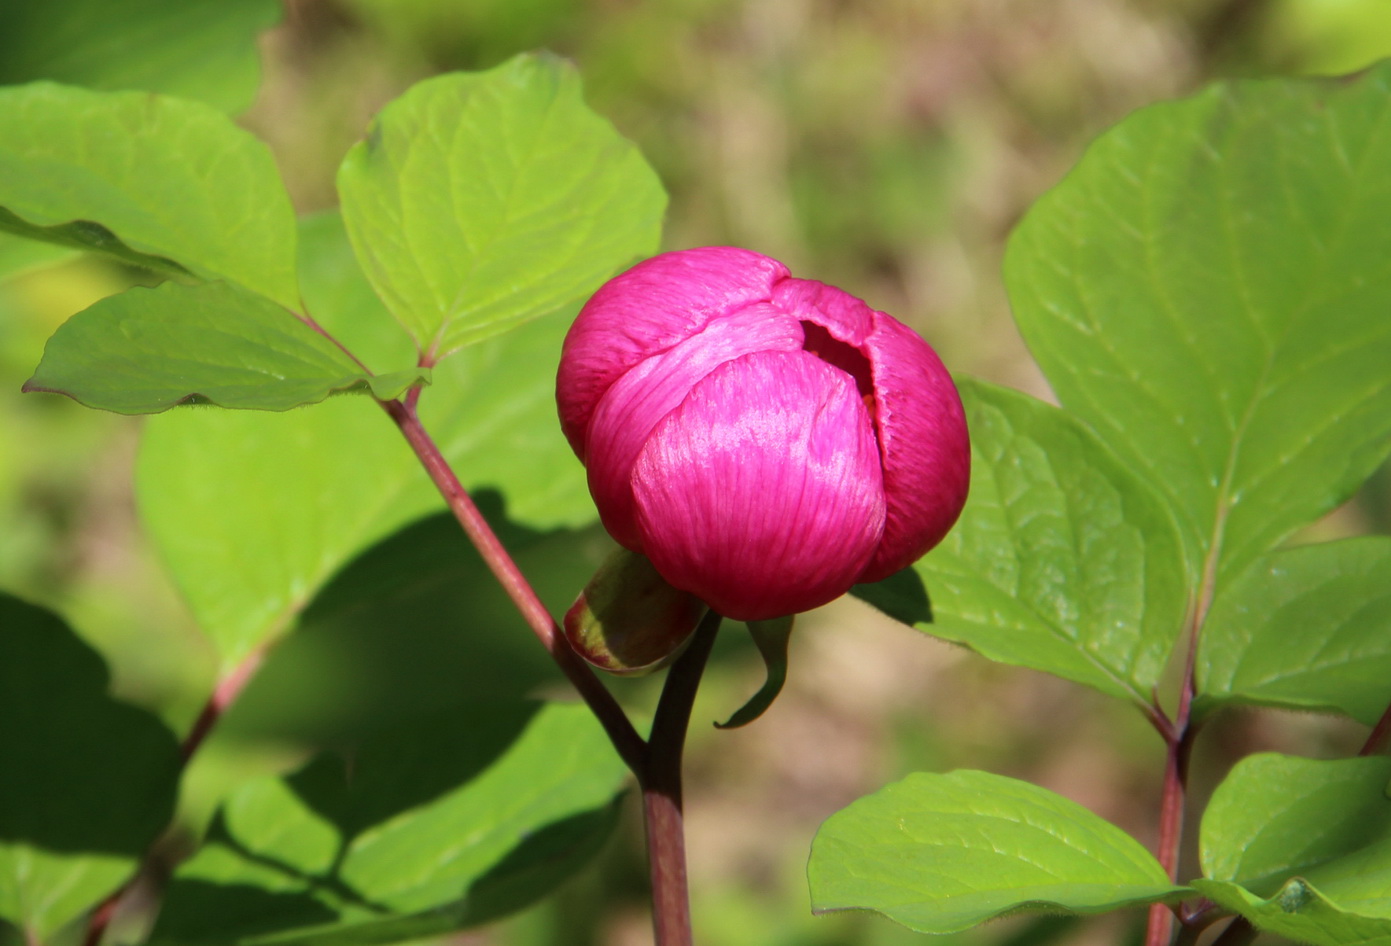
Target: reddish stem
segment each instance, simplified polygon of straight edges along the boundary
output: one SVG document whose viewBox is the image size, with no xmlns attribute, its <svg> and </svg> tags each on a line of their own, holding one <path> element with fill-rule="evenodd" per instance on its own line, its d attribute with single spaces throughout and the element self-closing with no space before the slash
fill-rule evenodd
<svg viewBox="0 0 1391 946">
<path fill-rule="evenodd" d="M 1195 691 L 1195 674 L 1198 634 L 1203 612 L 1206 608 L 1206 599 L 1203 606 L 1191 616 L 1186 637 L 1187 647 L 1178 708 L 1171 726 L 1160 728 L 1166 743 L 1166 762 L 1161 802 L 1157 858 L 1171 881 L 1177 883 L 1180 851 L 1182 843 L 1189 762 L 1196 730 L 1191 721 L 1192 703 Z M 1162 946 L 1170 940 L 1174 912 L 1168 904 L 1152 904 L 1149 910 L 1144 946 Z"/>
<path fill-rule="evenodd" d="M 689 902 L 684 835 L 682 787 L 682 759 L 691 711 L 698 686 L 722 619 L 717 613 L 709 612 L 700 624 L 690 645 L 669 670 L 652 728 L 642 767 L 637 774 L 642 791 L 652 893 L 655 946 L 689 946 L 693 943 Z"/>
<path fill-rule="evenodd" d="M 543 645 L 601 723 L 621 758 L 636 774 L 643 764 L 644 743 L 612 695 L 585 662 L 573 652 L 556 622 L 494 533 L 421 423 L 412 399 L 404 403 L 396 400 L 379 402 L 398 427 L 416 454 L 457 520 L 499 583 Z"/>
<path fill-rule="evenodd" d="M 1359 756 L 1370 756 L 1386 752 L 1391 749 L 1391 704 L 1386 710 L 1371 731 L 1365 743 L 1359 752 Z"/>
</svg>

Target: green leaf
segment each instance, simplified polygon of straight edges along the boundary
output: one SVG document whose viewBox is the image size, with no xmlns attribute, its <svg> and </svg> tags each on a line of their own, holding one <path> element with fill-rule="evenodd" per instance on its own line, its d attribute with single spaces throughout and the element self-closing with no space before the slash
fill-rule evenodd
<svg viewBox="0 0 1391 946">
<path fill-rule="evenodd" d="M 968 501 L 960 521 L 946 539 L 915 566 L 932 595 L 933 623 L 924 628 L 936 636 L 963 643 L 990 659 L 1050 672 L 1122 698 L 1148 704 L 1184 618 L 1187 580 L 1178 533 L 1160 499 L 1081 424 L 1067 413 L 1010 390 L 969 381 L 961 385 L 972 435 L 972 478 Z"/>
<path fill-rule="evenodd" d="M 142 92 L 100 92 L 39 82 L 0 91 L 0 231 L 101 252 L 178 278 L 184 270 L 204 279 L 226 279 L 293 309 L 300 304 L 295 278 L 295 218 L 269 149 L 210 106 Z"/>
<path fill-rule="evenodd" d="M 159 0 L 47 0 L 41 3 L 13 3 L 0 6 L 0 86 L 44 79 L 108 90 L 138 89 L 200 100 L 226 112 L 240 112 L 250 104 L 261 76 L 256 36 L 278 20 L 282 12 L 276 0 L 183 0 L 177 4 Z"/>
<path fill-rule="evenodd" d="M 1195 97 L 1140 110 L 1094 143 L 1076 169 L 1030 211 L 1008 246 L 1006 279 L 1019 327 L 1063 405 L 1088 423 L 1177 510 L 1192 563 L 1209 562 L 1218 585 L 1298 528 L 1344 502 L 1391 450 L 1391 234 L 1391 177 L 1391 63 L 1350 81 L 1244 81 L 1218 85 Z"/>
<path fill-rule="evenodd" d="M 0 593 L 0 755 L 6 776 L 0 779 L 0 916 L 21 928 L 37 943 L 120 885 L 172 814 L 179 767 L 178 747 L 173 736 L 154 715 L 109 696 L 107 671 L 99 656 L 56 615 Z"/>
<path fill-rule="evenodd" d="M 1204 625 L 1197 663 L 1198 714 L 1232 701 L 1306 710 L 1341 711 L 1371 726 L 1380 718 L 1391 698 L 1391 563 L 1391 537 L 1374 536 L 1278 551 L 1260 560 L 1219 594 Z"/>
<path fill-rule="evenodd" d="M 766 674 L 765 682 L 751 698 L 725 722 L 714 724 L 721 729 L 729 729 L 742 727 L 758 719 L 774 702 L 785 684 L 788 665 L 788 647 L 794 622 L 793 615 L 770 620 L 746 622 L 748 629 L 765 664 Z"/>
<path fill-rule="evenodd" d="M 408 522 L 444 506 L 407 444 L 380 410 L 358 399 L 340 398 L 308 410 L 274 414 L 243 412 L 175 412 L 150 419 L 138 461 L 137 487 L 142 519 L 202 627 L 214 640 L 226 666 L 232 666 L 258 646 L 281 635 L 332 574 L 356 554 Z M 472 349 L 433 369 L 433 382 L 420 401 L 424 422 L 468 488 L 504 487 L 511 520 L 539 528 L 585 524 L 595 517 L 581 468 L 557 428 L 553 388 L 560 347 L 569 320 L 559 314 Z M 371 364 L 388 363 L 401 352 L 401 333 L 372 303 L 364 280 L 306 260 L 306 299 L 340 300 L 338 308 L 313 311 L 329 331 L 353 342 L 355 352 Z M 337 260 L 331 221 L 305 247 L 309 257 Z"/>
<path fill-rule="evenodd" d="M 853 586 L 850 593 L 889 617 L 908 625 L 933 623 L 931 602 L 921 577 L 916 570 L 910 567 L 878 582 Z"/>
<path fill-rule="evenodd" d="M 349 151 L 337 179 L 346 225 L 372 284 L 423 351 L 439 357 L 562 306 L 591 291 L 619 267 L 656 249 L 665 200 L 660 184 L 637 150 L 583 103 L 579 77 L 571 66 L 549 56 L 523 55 L 484 73 L 445 75 L 421 82 L 381 112 L 365 140 Z"/>
<path fill-rule="evenodd" d="M 208 845 L 176 872 L 152 939 L 157 943 L 251 943 L 273 934 L 275 943 L 391 942 L 473 926 L 511 912 L 542 895 L 592 855 L 615 823 L 614 797 L 626 773 L 600 728 L 583 706 L 460 705 L 383 730 L 342 754 L 324 752 L 286 779 L 264 779 L 244 785 L 227 801 Z"/>
<path fill-rule="evenodd" d="M 1391 942 L 1391 800 L 1387 794 L 1391 758 L 1375 757 L 1320 761 L 1264 753 L 1242 759 L 1217 789 L 1203 818 L 1200 835 L 1201 858 L 1206 878 L 1192 885 L 1222 905 L 1243 914 L 1262 929 L 1329 946 L 1369 942 Z"/>
<path fill-rule="evenodd" d="M 476 701 L 520 701 L 561 679 L 556 667 L 450 513 L 439 513 L 408 525 L 367 549 L 338 571 L 294 622 L 294 633 L 276 645 L 217 730 L 229 740 L 336 745 L 403 718 L 434 712 L 458 702 L 461 693 Z M 484 492 L 477 499 L 485 516 L 543 601 L 553 609 L 571 600 L 611 544 L 600 526 L 540 531 L 507 522 L 496 493 Z"/>
<path fill-rule="evenodd" d="M 851 804 L 824 823 L 813 842 L 809 871 L 814 912 L 868 908 L 918 932 L 943 934 L 960 931 L 1004 914 L 1032 911 L 1090 914 L 1181 897 L 1187 888 L 1172 886 L 1160 864 L 1132 837 L 1073 802 L 1031 784 L 983 772 L 959 771 L 943 775 L 918 773 Z"/>
<path fill-rule="evenodd" d="M 48 342 L 42 362 L 23 390 L 65 394 L 90 407 L 131 414 L 160 412 L 185 403 L 211 404 L 219 407 L 279 411 L 322 400 L 334 393 L 370 391 L 379 398 L 393 398 L 414 384 L 429 381 L 429 370 L 415 369 L 377 377 L 367 373 L 329 339 L 274 302 L 224 282 L 185 286 L 168 283 L 152 290 L 138 287 L 100 301 L 68 320 Z"/>
<path fill-rule="evenodd" d="M 1345 912 L 1302 879 L 1294 878 L 1268 899 L 1257 897 L 1237 884 L 1210 880 L 1193 881 L 1194 888 L 1222 908 L 1245 916 L 1259 929 L 1300 942 L 1329 946 L 1391 946 L 1391 921 L 1360 916 Z"/>
</svg>

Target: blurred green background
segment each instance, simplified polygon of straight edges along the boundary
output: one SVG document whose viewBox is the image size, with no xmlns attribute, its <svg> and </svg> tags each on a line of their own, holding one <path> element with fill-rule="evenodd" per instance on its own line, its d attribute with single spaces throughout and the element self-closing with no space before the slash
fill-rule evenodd
<svg viewBox="0 0 1391 946">
<path fill-rule="evenodd" d="M 297 206 L 306 212 L 334 205 L 335 167 L 376 110 L 419 78 L 444 70 L 486 68 L 519 51 L 545 46 L 579 63 L 590 103 L 640 146 L 671 192 L 667 248 L 730 242 L 783 259 L 796 274 L 833 282 L 917 327 L 954 369 L 1046 396 L 1046 388 L 1014 331 L 998 273 L 1007 234 L 1035 197 L 1061 177 L 1095 135 L 1134 109 L 1226 77 L 1345 73 L 1391 54 L 1391 5 L 1384 0 L 628 0 L 294 0 L 281 8 L 236 0 L 176 4 L 162 0 L 12 0 L 0 15 L 0 83 L 50 77 L 111 87 L 155 87 L 177 72 L 186 91 L 219 103 L 272 145 Z M 707 722 L 726 717 L 762 679 L 753 649 L 729 632 L 696 708 L 689 755 L 688 838 L 698 940 L 708 946 L 882 946 L 923 940 L 873 916 L 810 917 L 803 868 L 815 826 L 836 809 L 910 771 L 972 767 L 1025 778 L 1066 794 L 1152 843 L 1163 748 L 1136 713 L 1062 681 L 989 663 L 881 619 L 846 600 L 800 620 L 788 689 L 764 719 L 744 730 L 717 733 Z M 0 253 L 0 513 L 0 587 L 61 610 L 109 661 L 117 693 L 156 710 L 182 732 L 207 694 L 214 662 L 141 535 L 131 499 L 132 461 L 141 421 L 87 411 L 60 397 L 18 394 L 51 332 L 71 313 L 131 283 L 132 273 L 88 259 L 15 258 L 13 246 Z M 554 899 L 511 920 L 451 941 L 502 946 L 624 946 L 649 942 L 640 833 L 632 811 L 621 835 Z M 1201 741 L 1194 790 L 1200 800 L 1237 754 L 1266 748 L 1322 756 L 1356 749 L 1361 733 L 1330 719 L 1254 712 L 1221 720 Z M 946 940 L 961 944 L 1138 943 L 1139 914 L 1081 922 L 1059 919 L 1004 921 Z M 1391 476 L 1384 470 L 1354 502 L 1316 527 L 1318 538 L 1391 529 Z M 290 676 L 260 707 L 306 713 L 303 680 Z M 275 724 L 264 715 L 240 723 L 244 742 L 264 764 Z M 651 684 L 623 684 L 625 699 L 639 709 L 652 704 Z M 260 86 L 249 104 L 238 90 L 259 66 Z M 234 760 L 235 724 L 221 755 Z"/>
</svg>

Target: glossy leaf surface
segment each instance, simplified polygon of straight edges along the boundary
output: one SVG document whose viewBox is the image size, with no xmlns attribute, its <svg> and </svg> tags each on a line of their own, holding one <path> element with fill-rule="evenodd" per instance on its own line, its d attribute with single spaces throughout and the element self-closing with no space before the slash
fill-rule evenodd
<svg viewBox="0 0 1391 946">
<path fill-rule="evenodd" d="M 198 103 L 141 92 L 98 92 L 44 82 L 0 89 L 0 231 L 102 253 L 177 278 L 226 279 L 293 309 L 300 304 L 295 278 L 295 218 L 269 148 L 213 108 Z"/>
<path fill-rule="evenodd" d="M 1232 701 L 1299 709 L 1343 712 L 1371 726 L 1391 702 L 1391 552 L 1391 537 L 1373 536 L 1278 551 L 1258 561 L 1219 595 L 1204 625 L 1197 666 L 1200 713 Z"/>
<path fill-rule="evenodd" d="M 1345 501 L 1386 456 L 1391 438 L 1391 243 L 1391 180 L 1383 171 L 1391 162 L 1391 64 L 1349 81 L 1242 81 L 1215 86 L 1193 98 L 1140 110 L 1095 142 L 1075 170 L 1033 208 L 1010 241 L 1005 275 L 1019 327 L 1064 406 L 1081 416 L 1174 506 L 1194 565 L 1211 558 L 1215 579 L 1228 578 L 1293 531 Z"/>
<path fill-rule="evenodd" d="M 1391 942 L 1391 800 L 1386 791 L 1391 779 L 1391 758 L 1375 757 L 1321 761 L 1265 753 L 1242 759 L 1215 792 L 1201 825 L 1201 857 L 1206 878 L 1193 886 L 1227 908 L 1240 912 L 1260 928 L 1324 946 Z"/>
<path fill-rule="evenodd" d="M 154 715 L 109 695 L 107 670 L 100 657 L 55 614 L 0 593 L 0 753 L 5 773 L 0 779 L 0 915 L 39 942 L 122 883 L 172 813 L 178 774 L 178 747 L 172 734 Z"/>
<path fill-rule="evenodd" d="M 1148 703 L 1184 617 L 1186 577 L 1179 537 L 1159 497 L 1068 414 L 1014 391 L 977 383 L 961 385 L 972 436 L 972 483 L 963 516 L 944 542 L 914 566 L 931 595 L 934 622 L 925 628 L 935 635 L 965 644 L 992 659 L 1057 674 L 1118 697 Z"/>
<path fill-rule="evenodd" d="M 68 320 L 48 342 L 43 360 L 24 390 L 67 394 L 85 405 L 126 414 L 155 413 L 184 403 L 211 404 L 220 407 L 280 411 L 322 400 L 332 394 L 357 390 L 392 399 L 416 381 L 428 380 L 429 372 L 416 369 L 387 376 L 370 376 L 335 344 L 290 312 L 263 297 L 222 282 L 187 286 L 167 283 L 153 290 L 136 288 L 102 300 Z"/>
<path fill-rule="evenodd" d="M 424 351 L 442 355 L 556 309 L 593 290 L 620 267 L 656 249 L 666 199 L 659 182 L 636 149 L 584 105 L 578 73 L 557 58 L 525 54 L 484 73 L 443 75 L 420 83 L 380 112 L 365 141 L 351 149 L 338 175 L 344 218 L 364 269 L 378 293 Z"/>
<path fill-rule="evenodd" d="M 870 909 L 921 933 L 957 932 L 1001 915 L 1024 911 L 1093 913 L 1174 898 L 1186 889 L 1170 885 L 1162 867 L 1136 840 L 1075 803 L 1034 785 L 982 772 L 956 771 L 945 775 L 918 773 L 857 801 L 831 817 L 820 829 L 813 844 L 809 872 L 814 910 Z"/>
</svg>

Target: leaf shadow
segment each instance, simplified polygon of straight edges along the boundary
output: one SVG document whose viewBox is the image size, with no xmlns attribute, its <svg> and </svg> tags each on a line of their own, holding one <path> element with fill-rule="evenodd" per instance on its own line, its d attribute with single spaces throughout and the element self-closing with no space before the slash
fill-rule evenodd
<svg viewBox="0 0 1391 946">
<path fill-rule="evenodd" d="M 110 696 L 108 669 L 102 657 L 54 613 L 0 593 L 0 727 L 0 841 L 24 842 L 54 852 L 88 852 L 139 857 L 170 820 L 174 809 L 180 765 L 178 740 L 153 713 Z"/>
</svg>

